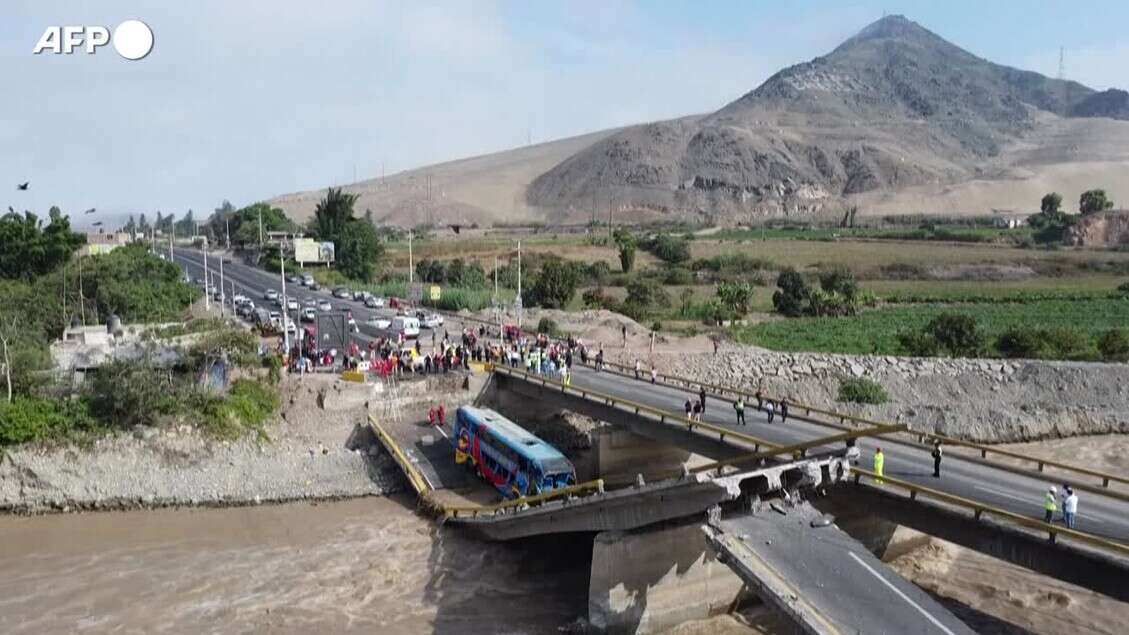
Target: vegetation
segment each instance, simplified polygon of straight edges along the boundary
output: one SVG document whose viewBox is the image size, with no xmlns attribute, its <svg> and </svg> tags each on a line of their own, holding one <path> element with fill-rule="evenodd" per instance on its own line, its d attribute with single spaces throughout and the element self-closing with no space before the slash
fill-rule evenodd
<svg viewBox="0 0 1129 635">
<path fill-rule="evenodd" d="M 1129 362 L 1129 332 L 1121 328 L 1107 330 L 1099 339 L 1097 344 L 1102 360 L 1110 362 Z"/>
<path fill-rule="evenodd" d="M 810 288 L 802 276 L 793 269 L 786 269 L 779 274 L 777 281 L 778 290 L 773 294 L 773 304 L 776 311 L 788 317 L 811 316 L 842 316 L 853 315 L 857 310 L 860 298 L 858 285 L 852 273 L 847 268 L 838 267 L 822 272 L 819 276 L 820 288 Z"/>
<path fill-rule="evenodd" d="M 751 285 L 746 282 L 723 282 L 718 285 L 717 290 L 718 299 L 722 305 L 738 315 L 745 315 L 749 310 L 753 296 L 753 290 Z"/>
<path fill-rule="evenodd" d="M 983 353 L 985 342 L 984 337 L 978 332 L 975 317 L 961 313 L 946 312 L 934 317 L 919 331 L 914 330 L 901 332 L 898 337 L 905 351 L 914 356 L 925 356 L 946 355 L 952 357 L 976 357 Z"/>
<path fill-rule="evenodd" d="M 1063 240 L 1066 230 L 1076 221 L 1075 217 L 1062 211 L 1062 196 L 1057 193 L 1049 193 L 1042 198 L 1040 206 L 1040 213 L 1028 217 L 1028 223 L 1035 231 L 1033 238 L 1038 242 L 1046 243 L 1059 242 Z"/>
<path fill-rule="evenodd" d="M 1079 208 L 1081 214 L 1086 215 L 1109 210 L 1113 208 L 1114 204 L 1107 196 L 1106 191 L 1099 189 L 1094 189 L 1083 192 L 1080 197 Z"/>
<path fill-rule="evenodd" d="M 854 316 L 839 318 L 806 317 L 797 319 L 765 322 L 731 329 L 732 335 L 737 341 L 777 350 L 896 355 L 910 353 L 898 338 L 902 333 L 922 332 L 931 321 L 942 314 L 954 312 L 954 306 L 946 304 L 889 306 L 860 312 Z M 990 342 L 1009 329 L 1019 326 L 1072 330 L 1093 343 L 1109 329 L 1129 329 L 1129 300 L 1105 297 L 1101 298 L 1068 300 L 1054 299 L 1017 303 L 995 302 L 959 305 L 959 313 L 975 319 L 975 332 Z"/>
<path fill-rule="evenodd" d="M 71 231 L 69 219 L 61 214 L 58 208 L 52 207 L 49 214 L 50 221 L 46 226 L 34 213 L 26 212 L 22 215 L 12 212 L 0 217 L 0 278 L 12 280 L 16 279 L 29 280 L 56 270 L 69 260 L 73 252 L 85 242 L 85 236 Z"/>
<path fill-rule="evenodd" d="M 844 378 L 839 381 L 837 400 L 843 402 L 876 405 L 886 403 L 889 399 L 888 394 L 882 386 L 873 380 L 861 377 L 855 378 Z"/>
<path fill-rule="evenodd" d="M 623 229 L 617 229 L 614 233 L 614 238 L 618 253 L 619 259 L 623 273 L 630 273 L 634 266 L 637 243 L 637 239 L 630 231 Z"/>
<path fill-rule="evenodd" d="M 665 233 L 660 233 L 643 241 L 642 246 L 661 260 L 669 264 L 676 265 L 688 261 L 690 257 L 689 243 L 686 239 Z"/>
<path fill-rule="evenodd" d="M 345 192 L 339 188 L 329 188 L 325 197 L 317 204 L 310 228 L 320 240 L 335 243 L 336 268 L 349 278 L 364 282 L 370 282 L 374 279 L 378 261 L 383 254 L 384 248 L 373 225 L 362 218 L 354 217 L 354 205 L 358 195 Z"/>
<path fill-rule="evenodd" d="M 560 260 L 553 259 L 543 263 L 528 289 L 524 291 L 522 300 L 525 306 L 536 306 L 559 309 L 566 307 L 574 296 L 580 280 L 578 268 Z"/>
</svg>

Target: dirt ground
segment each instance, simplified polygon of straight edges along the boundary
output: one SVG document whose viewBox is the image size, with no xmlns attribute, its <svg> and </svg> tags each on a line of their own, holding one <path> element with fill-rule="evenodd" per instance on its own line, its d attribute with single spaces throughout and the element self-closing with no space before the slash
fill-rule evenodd
<svg viewBox="0 0 1129 635">
<path fill-rule="evenodd" d="M 1021 632 L 1028 631 L 1047 635 L 1116 634 L 1125 633 L 1129 617 L 1129 604 L 1060 581 L 940 540 L 932 539 L 928 544 L 903 555 L 888 563 L 900 574 L 931 593 L 964 605 L 975 612 L 986 614 L 1006 624 L 979 624 L 984 632 Z M 1001 446 L 1043 457 L 1078 463 L 1098 470 L 1124 474 L 1129 466 L 1129 435 L 1101 435 Z M 1009 631 L 1008 624 L 1019 628 Z"/>
</svg>

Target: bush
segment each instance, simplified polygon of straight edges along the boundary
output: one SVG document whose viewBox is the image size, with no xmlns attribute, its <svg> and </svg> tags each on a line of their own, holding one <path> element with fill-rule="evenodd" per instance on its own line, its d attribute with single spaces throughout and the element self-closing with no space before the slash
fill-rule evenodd
<svg viewBox="0 0 1129 635">
<path fill-rule="evenodd" d="M 683 238 L 664 233 L 661 233 L 646 242 L 645 247 L 659 259 L 669 264 L 680 264 L 690 259 L 689 242 Z"/>
<path fill-rule="evenodd" d="M 238 379 L 233 382 L 227 396 L 216 396 L 201 392 L 196 395 L 196 405 L 203 428 L 218 437 L 233 440 L 247 430 L 256 430 L 261 437 L 266 435 L 263 426 L 278 405 L 279 400 L 277 393 L 273 388 L 251 379 Z"/>
<path fill-rule="evenodd" d="M 1118 294 L 1129 296 L 1129 280 L 1128 282 L 1123 283 L 1117 287 Z"/>
<path fill-rule="evenodd" d="M 99 428 L 99 424 L 90 414 L 84 401 L 72 400 L 47 399 L 21 396 L 16 398 L 10 403 L 0 401 L 0 446 L 17 444 L 57 437 L 72 437 L 79 433 L 93 431 Z"/>
<path fill-rule="evenodd" d="M 558 324 L 553 319 L 546 317 L 542 317 L 537 324 L 537 333 L 542 333 L 554 337 L 558 336 L 560 332 Z"/>
<path fill-rule="evenodd" d="M 753 299 L 753 289 L 749 283 L 739 283 L 735 282 L 729 283 L 723 282 L 718 285 L 716 293 L 720 303 L 739 316 L 747 314 Z"/>
<path fill-rule="evenodd" d="M 619 307 L 619 303 L 613 298 L 605 294 L 601 288 L 596 288 L 585 291 L 582 295 L 582 299 L 583 305 L 587 308 L 605 309 L 616 311 Z"/>
<path fill-rule="evenodd" d="M 1091 341 L 1087 337 L 1073 330 L 1060 328 L 1052 329 L 1021 327 L 1014 327 L 1004 332 L 997 338 L 995 347 L 1002 356 L 1010 358 L 1075 360 L 1093 359 Z"/>
<path fill-rule="evenodd" d="M 633 305 L 641 309 L 665 308 L 670 305 L 670 298 L 663 286 L 652 280 L 636 277 L 629 282 L 626 287 L 627 293 L 625 304 Z"/>
<path fill-rule="evenodd" d="M 789 317 L 796 317 L 804 315 L 810 296 L 810 290 L 803 278 L 795 269 L 789 268 L 780 272 L 777 279 L 778 290 L 773 294 L 773 306 L 777 312 Z"/>
<path fill-rule="evenodd" d="M 957 313 L 942 313 L 927 323 L 923 330 L 924 334 L 934 339 L 939 351 L 953 357 L 975 357 L 983 351 L 984 343 L 983 338 L 977 331 L 976 319 L 968 315 Z"/>
<path fill-rule="evenodd" d="M 1098 349 L 1102 359 L 1111 362 L 1129 362 L 1129 336 L 1124 329 L 1112 329 L 1105 332 L 1098 340 Z"/>
<path fill-rule="evenodd" d="M 1044 347 L 1045 343 L 1044 330 L 1021 327 L 1016 327 L 1007 330 L 999 335 L 995 345 L 996 349 L 1003 357 L 1010 358 L 1035 359 L 1045 357 Z"/>
<path fill-rule="evenodd" d="M 671 267 L 663 270 L 663 280 L 664 284 L 674 286 L 685 286 L 694 284 L 694 277 L 691 271 L 681 267 Z"/>
<path fill-rule="evenodd" d="M 889 400 L 888 395 L 882 386 L 876 382 L 866 378 L 842 378 L 839 383 L 837 400 L 843 402 L 876 405 L 885 403 Z"/>
</svg>

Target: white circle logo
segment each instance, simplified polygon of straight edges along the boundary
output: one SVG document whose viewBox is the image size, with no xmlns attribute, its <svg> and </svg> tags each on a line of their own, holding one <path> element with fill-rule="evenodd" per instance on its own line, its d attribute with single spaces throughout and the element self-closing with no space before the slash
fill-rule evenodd
<svg viewBox="0 0 1129 635">
<path fill-rule="evenodd" d="M 123 22 L 115 29 L 112 40 L 113 45 L 119 54 L 123 57 L 130 60 L 138 60 L 147 56 L 152 50 L 154 39 L 151 29 L 144 22 L 137 20 L 128 20 Z"/>
</svg>

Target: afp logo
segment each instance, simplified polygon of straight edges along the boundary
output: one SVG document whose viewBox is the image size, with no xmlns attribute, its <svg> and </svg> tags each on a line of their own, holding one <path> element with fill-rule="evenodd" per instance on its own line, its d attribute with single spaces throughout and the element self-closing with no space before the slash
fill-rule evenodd
<svg viewBox="0 0 1129 635">
<path fill-rule="evenodd" d="M 154 38 L 151 28 L 142 21 L 130 19 L 123 22 L 114 29 L 112 35 L 108 28 L 101 26 L 48 26 L 33 49 L 33 54 L 41 54 L 45 52 L 69 55 L 80 47 L 86 54 L 95 54 L 100 47 L 112 42 L 115 49 L 123 58 L 130 60 L 140 60 L 147 56 L 152 50 Z"/>
</svg>

